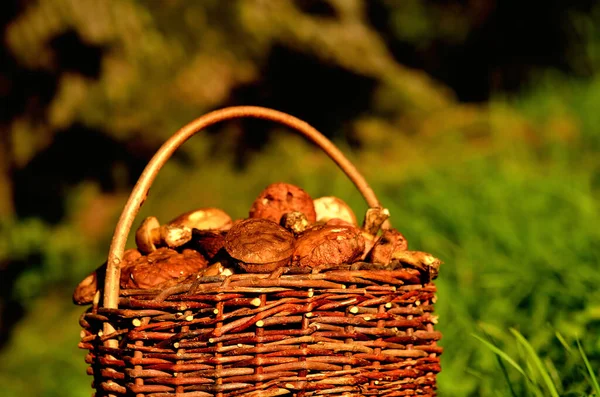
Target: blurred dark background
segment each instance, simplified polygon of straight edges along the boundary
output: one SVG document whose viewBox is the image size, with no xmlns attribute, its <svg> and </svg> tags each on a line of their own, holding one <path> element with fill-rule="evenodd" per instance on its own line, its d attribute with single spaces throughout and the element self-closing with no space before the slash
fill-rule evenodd
<svg viewBox="0 0 600 397">
<path fill-rule="evenodd" d="M 583 375 L 575 344 L 579 339 L 597 371 L 600 349 L 597 333 L 600 329 L 598 199 L 600 180 L 599 140 L 600 62 L 600 7 L 595 1 L 387 0 L 184 1 L 3 0 L 0 4 L 0 102 L 0 387 L 7 396 L 75 396 L 90 391 L 82 352 L 77 350 L 79 308 L 71 306 L 70 295 L 77 282 L 104 260 L 116 219 L 136 179 L 160 144 L 187 122 L 211 110 L 232 105 L 270 106 L 304 119 L 335 141 L 365 174 L 414 248 L 432 252 L 447 262 L 440 276 L 439 327 L 444 333 L 444 372 L 440 377 L 440 395 L 494 395 L 498 391 L 528 394 L 535 383 L 544 391 L 542 372 L 531 372 L 529 381 L 499 365 L 491 351 L 471 334 L 483 336 L 527 366 L 509 330 L 514 327 L 527 337 L 561 395 L 591 393 L 590 380 Z M 339 195 L 360 213 L 365 207 L 355 190 L 323 155 L 287 131 L 262 121 L 226 122 L 189 141 L 162 172 L 139 218 L 152 214 L 164 221 L 195 207 L 218 206 L 241 218 L 256 195 L 266 185 L 279 179 L 301 185 L 313 195 Z M 33 368 L 40 368 L 34 383 L 28 379 Z"/>
</svg>

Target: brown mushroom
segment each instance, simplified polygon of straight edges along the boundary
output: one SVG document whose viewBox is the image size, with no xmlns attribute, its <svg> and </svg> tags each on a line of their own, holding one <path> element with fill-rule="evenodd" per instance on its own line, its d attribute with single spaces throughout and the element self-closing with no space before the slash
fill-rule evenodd
<svg viewBox="0 0 600 397">
<path fill-rule="evenodd" d="M 91 304 L 96 293 L 100 289 L 104 286 L 104 283 L 106 271 L 106 262 L 99 267 L 78 284 L 73 295 L 73 301 L 75 304 L 82 305 Z M 141 253 L 135 249 L 131 249 L 126 251 L 125 251 L 121 262 L 120 263 L 120 268 L 122 269 L 129 265 L 134 261 L 141 257 Z"/>
<path fill-rule="evenodd" d="M 279 224 L 282 216 L 286 213 L 297 211 L 304 213 L 310 223 L 316 222 L 316 215 L 313 200 L 307 192 L 296 186 L 285 183 L 273 183 L 263 190 L 254 202 L 249 213 L 250 218 L 262 218 L 271 220 Z"/>
<path fill-rule="evenodd" d="M 193 229 L 204 230 L 212 230 L 221 231 L 230 229 L 233 223 L 231 217 L 223 210 L 216 208 L 202 208 L 196 210 L 187 212 L 172 220 L 169 224 Z"/>
<path fill-rule="evenodd" d="M 231 228 L 226 236 L 224 246 L 228 254 L 238 262 L 239 266 L 249 273 L 269 273 L 280 267 L 288 264 L 294 248 L 294 238 L 293 234 L 273 221 L 265 219 L 248 219 L 238 223 Z"/>
<path fill-rule="evenodd" d="M 395 252 L 400 251 L 407 251 L 408 245 L 406 238 L 396 229 L 387 229 L 389 230 L 384 230 L 367 256 L 367 261 L 374 263 L 380 263 L 388 265 L 391 261 Z"/>
<path fill-rule="evenodd" d="M 429 280 L 436 278 L 438 274 L 440 265 L 444 262 L 434 257 L 430 254 L 425 252 L 418 251 L 396 250 L 392 256 L 392 260 L 400 262 L 418 270 L 423 274 L 427 275 Z"/>
<path fill-rule="evenodd" d="M 365 241 L 359 228 L 348 226 L 334 226 L 324 225 L 314 227 L 306 231 L 297 239 L 295 249 L 292 258 L 292 263 L 297 266 L 313 268 L 326 264 L 332 264 L 336 265 L 346 263 L 351 263 L 361 257 L 365 247 Z"/>
<path fill-rule="evenodd" d="M 174 248 L 179 247 L 191 240 L 191 229 L 187 227 L 175 224 L 173 225 L 169 224 L 161 226 L 156 217 L 149 217 L 145 219 L 137 230 L 135 238 L 137 247 L 142 253 L 147 254 L 156 250 L 157 246 L 161 246 L 165 245 L 170 248 Z"/>
<path fill-rule="evenodd" d="M 361 256 L 361 260 L 366 260 L 367 256 L 369 255 L 377 240 L 377 237 L 372 235 L 368 233 L 363 230 L 361 230 L 361 234 L 365 241 L 365 248 Z"/>
<path fill-rule="evenodd" d="M 174 285 L 206 268 L 208 264 L 207 260 L 199 253 L 193 250 L 186 249 L 181 253 L 169 248 L 159 248 L 148 255 L 140 257 L 135 262 L 123 269 L 123 277 L 121 279 L 121 287 L 132 289 L 149 289 L 162 288 Z"/>
<path fill-rule="evenodd" d="M 144 253 L 148 253 L 152 252 L 156 250 L 156 245 L 160 243 L 160 234 L 159 230 L 160 226 L 160 223 L 156 217 L 147 217 L 142 223 L 139 227 L 136 232 L 135 238 L 136 244 L 139 250 Z"/>
<path fill-rule="evenodd" d="M 80 305 L 84 305 L 92 303 L 95 294 L 98 290 L 98 279 L 103 280 L 106 272 L 106 263 L 105 263 L 91 273 L 83 280 L 79 283 L 74 292 L 72 298 L 74 303 Z"/>
<path fill-rule="evenodd" d="M 211 261 L 222 249 L 225 241 L 226 231 L 202 230 L 192 229 L 192 239 L 190 244 L 185 247 L 188 247 L 197 250 L 205 257 Z"/>
<path fill-rule="evenodd" d="M 316 222 L 327 222 L 333 219 L 339 219 L 351 225 L 357 226 L 356 216 L 350 207 L 342 200 L 333 196 L 324 196 L 326 197 L 321 197 L 314 200 L 314 205 L 316 213 Z"/>
</svg>

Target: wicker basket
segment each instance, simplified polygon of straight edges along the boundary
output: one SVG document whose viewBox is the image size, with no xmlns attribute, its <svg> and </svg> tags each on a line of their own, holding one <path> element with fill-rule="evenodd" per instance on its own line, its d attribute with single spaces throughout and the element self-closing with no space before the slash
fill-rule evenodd
<svg viewBox="0 0 600 397">
<path fill-rule="evenodd" d="M 441 349 L 436 343 L 442 335 L 434 329 L 435 318 L 432 314 L 436 289 L 427 273 L 412 268 L 382 268 L 365 262 L 333 268 L 324 264 L 308 274 L 291 274 L 288 268 L 270 274 L 237 274 L 227 277 L 206 277 L 195 282 L 192 289 L 183 288 L 173 291 L 119 289 L 119 264 L 132 223 L 158 171 L 177 148 L 195 133 L 207 126 L 226 119 L 249 117 L 268 119 L 292 127 L 322 148 L 342 169 L 360 190 L 370 207 L 379 207 L 378 201 L 360 174 L 330 141 L 309 125 L 289 115 L 269 109 L 254 107 L 233 107 L 210 113 L 185 126 L 163 145 L 149 163 L 133 190 L 117 225 L 110 250 L 103 297 L 98 294 L 92 307 L 81 317 L 82 339 L 79 346 L 87 351 L 88 373 L 93 376 L 96 396 L 197 397 L 222 396 L 434 396 Z"/>
</svg>

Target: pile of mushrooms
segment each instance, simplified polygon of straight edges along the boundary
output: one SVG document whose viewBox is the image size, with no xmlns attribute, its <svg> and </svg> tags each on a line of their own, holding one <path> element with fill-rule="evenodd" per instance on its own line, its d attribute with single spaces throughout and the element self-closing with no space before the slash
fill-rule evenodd
<svg viewBox="0 0 600 397">
<path fill-rule="evenodd" d="M 380 229 L 389 216 L 387 209 L 372 208 L 367 211 L 362 227 L 358 226 L 357 218 L 351 208 L 339 198 L 330 196 L 313 199 L 302 188 L 286 183 L 273 183 L 261 192 L 250 208 L 249 218 L 235 221 L 223 210 L 216 208 L 203 208 L 187 212 L 162 226 L 156 217 L 148 217 L 142 222 L 135 235 L 137 249 L 127 250 L 122 259 L 120 286 L 124 289 L 158 289 L 175 285 L 193 277 L 228 276 L 237 272 L 258 273 L 270 273 L 286 267 L 288 271 L 307 271 L 324 266 L 332 267 L 364 261 L 386 267 L 409 266 L 424 271 L 437 270 L 441 262 L 430 255 L 420 251 L 408 251 L 408 243 L 397 229 Z M 72 298 L 76 304 L 90 304 L 104 281 L 105 264 L 80 282 Z"/>
</svg>

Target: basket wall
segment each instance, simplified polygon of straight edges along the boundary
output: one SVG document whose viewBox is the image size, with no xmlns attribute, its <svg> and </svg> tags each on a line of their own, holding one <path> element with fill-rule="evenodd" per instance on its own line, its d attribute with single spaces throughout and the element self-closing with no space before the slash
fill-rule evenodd
<svg viewBox="0 0 600 397">
<path fill-rule="evenodd" d="M 419 271 L 412 269 L 388 270 L 362 270 L 355 267 L 292 275 L 239 274 L 228 277 L 203 278 L 191 284 L 177 286 L 170 291 L 121 290 L 118 309 L 106 309 L 96 305 L 81 317 L 82 339 L 80 347 L 89 350 L 86 360 L 90 365 L 88 373 L 93 376 L 98 395 L 210 397 L 215 396 L 273 396 L 282 395 L 305 396 L 434 396 L 441 349 L 436 342 L 442 335 L 434 329 L 433 305 L 436 289 Z M 101 329 L 106 320 L 118 330 L 112 335 L 103 335 Z M 119 339 L 119 349 L 110 349 L 103 346 L 103 340 Z"/>
</svg>

